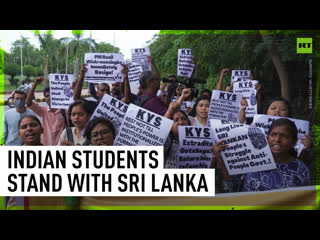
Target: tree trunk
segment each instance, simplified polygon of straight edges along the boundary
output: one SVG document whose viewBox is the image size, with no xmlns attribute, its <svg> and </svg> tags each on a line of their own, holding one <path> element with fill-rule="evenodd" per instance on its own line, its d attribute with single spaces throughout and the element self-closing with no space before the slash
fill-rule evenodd
<svg viewBox="0 0 320 240">
<path fill-rule="evenodd" d="M 44 89 L 48 87 L 49 87 L 48 71 L 48 62 L 47 57 L 45 57 L 44 70 Z"/>
<path fill-rule="evenodd" d="M 290 89 L 288 75 L 287 71 L 285 68 L 285 66 L 282 61 L 281 58 L 277 45 L 273 42 L 272 36 L 267 34 L 262 34 L 262 36 L 263 40 L 267 47 L 272 59 L 272 61 L 278 74 L 280 80 L 281 88 L 281 93 L 282 97 L 286 99 L 290 102 L 291 98 L 290 93 Z"/>
</svg>

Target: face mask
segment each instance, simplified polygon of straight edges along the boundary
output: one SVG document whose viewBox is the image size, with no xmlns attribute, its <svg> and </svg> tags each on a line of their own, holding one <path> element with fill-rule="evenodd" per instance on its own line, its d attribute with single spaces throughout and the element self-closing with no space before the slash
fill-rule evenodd
<svg viewBox="0 0 320 240">
<path fill-rule="evenodd" d="M 19 109 L 21 109 L 25 107 L 25 100 L 19 99 L 18 99 L 14 101 L 15 107 Z"/>
</svg>

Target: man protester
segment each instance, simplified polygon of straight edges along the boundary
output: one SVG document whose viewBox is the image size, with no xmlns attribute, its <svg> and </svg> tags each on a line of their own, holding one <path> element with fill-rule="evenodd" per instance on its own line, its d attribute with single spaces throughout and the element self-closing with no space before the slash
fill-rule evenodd
<svg viewBox="0 0 320 240">
<path fill-rule="evenodd" d="M 160 88 L 160 75 L 153 60 L 149 55 L 147 59 L 151 62 L 152 70 L 153 71 L 146 71 L 142 72 L 139 78 L 140 88 L 141 86 L 142 93 L 139 97 L 138 102 L 137 100 L 135 104 L 141 107 L 158 114 L 164 116 L 167 111 L 167 107 L 161 99 L 161 98 L 157 97 L 157 93 Z"/>
<path fill-rule="evenodd" d="M 100 101 L 103 97 L 105 93 L 110 95 L 110 86 L 106 83 L 99 83 L 97 89 L 96 94 L 96 98 L 91 92 L 93 87 L 94 90 L 94 85 L 91 83 L 89 83 L 89 90 L 90 94 L 98 101 L 92 101 L 84 99 L 83 99 L 90 107 L 91 110 L 92 108 L 92 113 L 94 112 Z M 85 72 L 87 71 L 86 64 L 82 64 L 82 66 L 80 70 L 80 74 L 79 79 L 78 79 L 74 88 L 74 99 L 75 101 L 80 99 L 81 97 L 81 92 L 83 87 L 83 83 L 85 76 Z M 130 103 L 130 88 L 128 76 L 128 69 L 126 65 L 125 64 L 121 64 L 123 67 L 122 72 L 124 75 L 124 95 L 120 100 L 125 103 L 128 104 Z"/>
<path fill-rule="evenodd" d="M 18 91 L 16 90 L 13 94 L 13 101 L 14 99 L 15 108 L 9 110 L 5 112 L 4 117 L 4 144 L 7 146 L 18 146 L 22 144 L 22 141 L 18 135 L 18 123 L 20 119 L 24 116 L 29 115 L 36 115 L 34 112 L 26 108 L 25 104 L 26 100 L 26 96 L 24 92 L 22 91 Z"/>
<path fill-rule="evenodd" d="M 42 118 L 43 135 L 42 136 L 42 144 L 48 146 L 53 146 L 57 145 L 60 136 L 62 132 L 68 125 L 67 114 L 65 109 L 57 109 L 51 108 L 50 103 L 50 89 L 48 88 L 44 89 L 44 95 L 45 101 L 48 106 L 41 106 L 39 103 L 32 101 L 35 89 L 41 83 L 43 79 L 40 77 L 36 77 L 32 86 L 28 93 L 26 101 L 27 107 L 29 108 L 40 117 Z"/>
</svg>

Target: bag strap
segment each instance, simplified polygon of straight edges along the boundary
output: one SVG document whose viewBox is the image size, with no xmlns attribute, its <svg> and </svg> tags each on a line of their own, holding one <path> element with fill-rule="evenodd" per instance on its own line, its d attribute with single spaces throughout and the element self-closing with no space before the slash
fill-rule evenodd
<svg viewBox="0 0 320 240">
<path fill-rule="evenodd" d="M 66 128 L 67 136 L 68 141 L 72 142 L 74 145 L 73 133 L 72 132 L 72 128 L 68 127 Z"/>
<path fill-rule="evenodd" d="M 70 127 L 69 126 L 67 118 L 65 109 L 61 109 L 61 113 L 64 118 L 66 127 Z"/>
</svg>

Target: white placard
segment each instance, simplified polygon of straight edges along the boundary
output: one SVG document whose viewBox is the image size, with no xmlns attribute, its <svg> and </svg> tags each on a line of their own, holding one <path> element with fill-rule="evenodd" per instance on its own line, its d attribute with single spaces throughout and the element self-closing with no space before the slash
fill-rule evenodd
<svg viewBox="0 0 320 240">
<path fill-rule="evenodd" d="M 177 72 L 177 76 L 190 77 L 192 76 L 193 68 L 194 70 L 194 65 L 192 62 L 193 58 L 192 51 L 191 49 L 178 49 L 178 55 Z"/>
<path fill-rule="evenodd" d="M 249 79 L 249 76 L 251 72 L 250 70 L 232 70 L 231 77 L 231 83 L 235 81 L 244 81 Z"/>
<path fill-rule="evenodd" d="M 148 47 L 143 47 L 145 48 L 137 48 L 131 49 L 131 52 L 132 62 L 134 62 L 141 65 L 143 71 L 152 71 L 151 63 L 148 60 L 148 56 L 150 56 L 150 51 Z"/>
<path fill-rule="evenodd" d="M 208 124 L 210 124 L 209 120 L 212 119 L 219 119 L 233 122 L 237 122 L 238 120 L 241 107 L 240 104 L 242 96 L 243 95 L 229 92 L 214 90 L 213 89 L 208 116 Z"/>
<path fill-rule="evenodd" d="M 129 82 L 130 84 L 134 84 L 139 85 L 139 78 L 141 74 L 143 71 L 141 64 L 140 64 L 133 62 L 127 62 L 128 72 L 128 76 Z"/>
<path fill-rule="evenodd" d="M 95 83 L 108 83 L 119 82 L 123 81 L 123 77 L 121 71 L 123 68 L 121 64 L 124 64 L 124 55 L 117 53 L 85 53 L 85 62 L 87 65 L 87 70 L 85 74 L 85 81 Z"/>
<path fill-rule="evenodd" d="M 104 94 L 103 98 L 102 98 L 91 117 L 90 120 L 94 118 L 95 117 L 103 117 L 111 121 L 117 133 L 119 129 L 124 118 L 124 116 L 129 106 L 121 101 L 107 94 Z"/>
<path fill-rule="evenodd" d="M 216 120 L 211 120 L 210 119 L 213 133 L 218 142 L 223 139 L 226 140 L 224 144 L 229 146 L 223 151 L 221 151 L 221 155 L 227 169 L 229 175 L 234 175 L 275 169 L 276 165 L 265 134 L 262 128 L 255 127 L 243 124 L 235 123 L 218 125 Z"/>
<path fill-rule="evenodd" d="M 50 85 L 50 102 L 51 108 L 58 109 L 66 109 L 74 102 L 73 97 L 72 83 L 74 80 L 74 76 L 70 74 L 51 74 L 49 75 Z"/>
<path fill-rule="evenodd" d="M 212 155 L 213 135 L 210 127 L 205 127 L 181 126 L 178 127 L 179 137 L 179 146 L 177 158 L 177 168 L 209 168 L 212 160 Z"/>
<path fill-rule="evenodd" d="M 154 145 L 152 146 L 164 145 L 172 126 L 173 121 L 169 119 L 145 109 L 137 106 L 131 103 L 125 115 L 119 131 L 114 142 L 114 146 L 147 146 Z"/>
<path fill-rule="evenodd" d="M 256 113 L 257 115 L 257 102 L 255 84 L 256 84 L 260 83 L 256 80 L 249 80 L 245 81 L 235 82 L 233 86 L 233 92 L 236 93 L 242 94 L 245 98 L 248 104 L 245 111 L 246 115 L 246 117 L 253 117 Z"/>
<path fill-rule="evenodd" d="M 309 121 L 291 118 L 287 118 L 288 119 L 294 122 L 298 130 L 298 139 L 297 143 L 294 148 L 297 152 L 299 156 L 304 146 L 300 141 L 300 140 L 305 134 L 308 135 L 309 133 Z M 266 135 L 268 134 L 269 128 L 274 120 L 282 118 L 285 118 L 285 117 L 274 116 L 261 114 L 256 114 L 253 119 L 252 125 L 255 126 L 260 127 L 264 129 Z"/>
</svg>

